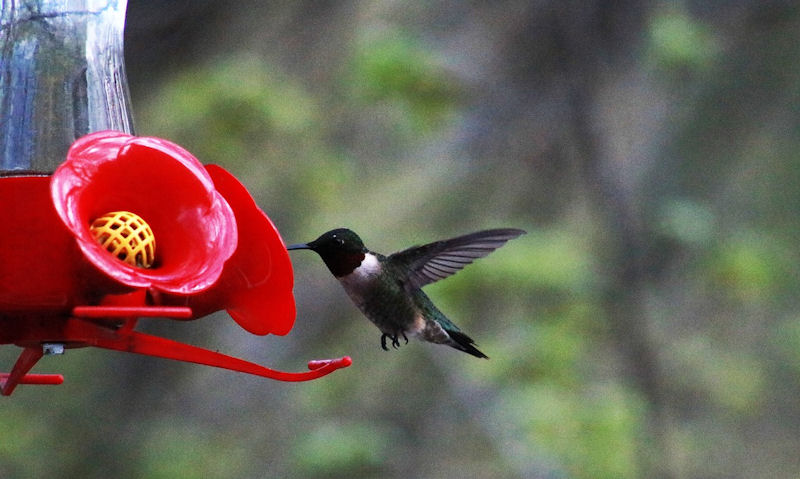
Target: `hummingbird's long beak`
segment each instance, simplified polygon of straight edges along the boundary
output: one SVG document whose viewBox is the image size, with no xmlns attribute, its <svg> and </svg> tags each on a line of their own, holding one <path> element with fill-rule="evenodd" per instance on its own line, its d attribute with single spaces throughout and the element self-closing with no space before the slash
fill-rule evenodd
<svg viewBox="0 0 800 479">
<path fill-rule="evenodd" d="M 304 243 L 298 243 L 296 244 L 292 244 L 287 246 L 286 249 L 289 250 L 307 249 L 311 249 L 309 245 Z"/>
</svg>

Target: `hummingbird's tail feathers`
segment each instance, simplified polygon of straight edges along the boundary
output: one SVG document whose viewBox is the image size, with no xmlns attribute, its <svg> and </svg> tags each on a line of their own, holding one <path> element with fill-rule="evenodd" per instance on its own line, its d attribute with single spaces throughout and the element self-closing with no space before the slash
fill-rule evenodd
<svg viewBox="0 0 800 479">
<path fill-rule="evenodd" d="M 473 340 L 465 334 L 459 331 L 448 330 L 447 333 L 450 337 L 452 341 L 445 344 L 451 345 L 450 346 L 479 358 L 489 359 L 488 356 L 476 348 Z"/>
</svg>

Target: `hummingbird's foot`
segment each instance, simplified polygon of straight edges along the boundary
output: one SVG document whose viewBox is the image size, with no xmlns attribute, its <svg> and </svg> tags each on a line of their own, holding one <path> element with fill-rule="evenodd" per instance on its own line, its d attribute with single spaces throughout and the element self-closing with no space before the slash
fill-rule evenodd
<svg viewBox="0 0 800 479">
<path fill-rule="evenodd" d="M 383 350 L 388 351 L 387 343 L 386 342 L 387 338 L 391 340 L 391 346 L 395 349 L 399 348 L 400 346 L 399 338 L 397 334 L 393 335 L 390 335 L 384 332 L 381 337 L 381 346 Z M 404 332 L 400 332 L 406 344 L 408 344 L 408 339 Z"/>
<path fill-rule="evenodd" d="M 381 347 L 384 351 L 388 351 L 390 349 L 386 345 L 386 338 L 392 339 L 392 346 L 395 350 L 400 347 L 400 341 L 396 334 L 389 334 L 383 333 L 381 336 Z M 399 333 L 402 334 L 404 339 L 406 340 L 406 344 L 408 344 L 408 339 L 404 332 Z"/>
</svg>

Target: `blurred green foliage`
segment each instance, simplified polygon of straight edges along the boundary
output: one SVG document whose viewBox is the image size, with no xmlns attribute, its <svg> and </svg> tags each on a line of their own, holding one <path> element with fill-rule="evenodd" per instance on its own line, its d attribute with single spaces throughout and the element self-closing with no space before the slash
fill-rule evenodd
<svg viewBox="0 0 800 479">
<path fill-rule="evenodd" d="M 711 62 L 715 59 L 718 48 L 711 29 L 704 25 L 703 21 L 692 17 L 687 12 L 674 6 L 652 16 L 649 26 L 649 40 L 650 54 L 658 65 L 667 70 L 685 70 L 689 71 L 708 70 Z"/>
<path fill-rule="evenodd" d="M 390 453 L 391 432 L 382 430 L 373 423 L 365 421 L 347 424 L 335 420 L 321 421 L 306 435 L 300 438 L 293 450 L 293 458 L 296 462 L 299 474 L 312 475 L 331 475 L 336 477 L 355 476 L 378 472 Z"/>
<path fill-rule="evenodd" d="M 432 134 L 455 112 L 454 103 L 458 93 L 454 78 L 448 76 L 431 50 L 426 48 L 424 43 L 410 34 L 397 29 L 376 28 L 363 34 L 358 40 L 353 53 L 349 72 L 344 78 L 357 105 L 366 108 L 380 108 L 393 113 L 397 134 L 404 131 L 416 135 Z"/>
</svg>

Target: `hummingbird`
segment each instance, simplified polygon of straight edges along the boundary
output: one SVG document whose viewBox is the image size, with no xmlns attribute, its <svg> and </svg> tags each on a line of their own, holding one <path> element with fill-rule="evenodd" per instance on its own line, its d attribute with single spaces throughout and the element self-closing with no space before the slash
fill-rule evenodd
<svg viewBox="0 0 800 479">
<path fill-rule="evenodd" d="M 488 358 L 468 335 L 464 333 L 437 308 L 421 288 L 454 274 L 478 258 L 484 257 L 507 242 L 525 233 L 519 229 L 490 229 L 406 249 L 387 256 L 369 250 L 358 235 L 350 229 L 340 228 L 326 232 L 312 242 L 289 245 L 288 250 L 308 249 L 317 253 L 357 307 L 382 332 L 381 347 L 388 351 L 387 338 L 395 349 L 400 347 L 400 336 L 408 343 L 408 336 L 433 343 L 444 344 L 479 358 Z"/>
</svg>

